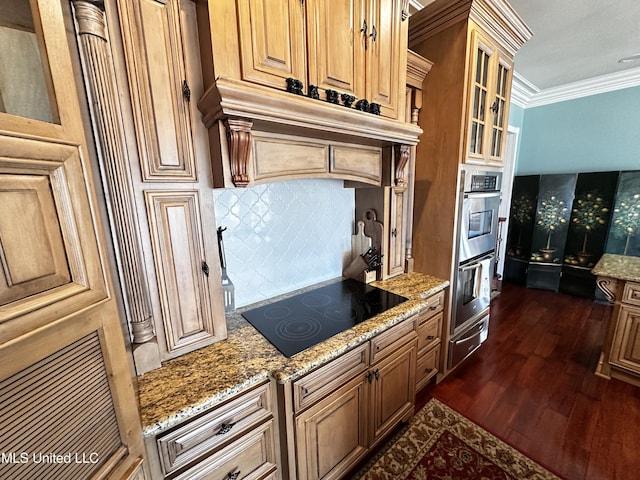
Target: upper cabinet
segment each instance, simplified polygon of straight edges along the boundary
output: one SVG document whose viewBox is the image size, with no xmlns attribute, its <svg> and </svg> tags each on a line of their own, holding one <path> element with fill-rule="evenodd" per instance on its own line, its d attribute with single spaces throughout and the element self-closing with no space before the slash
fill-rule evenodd
<svg viewBox="0 0 640 480">
<path fill-rule="evenodd" d="M 303 146 L 307 140 L 321 140 L 328 145 L 344 144 L 382 147 L 395 143 L 415 145 L 421 132 L 420 128 L 405 121 L 408 17 L 408 2 L 399 0 L 342 0 L 329 2 L 317 0 L 291 0 L 278 2 L 262 0 L 240 0 L 224 2 L 196 0 L 204 85 L 204 93 L 198 102 L 204 124 L 209 130 L 215 187 L 248 186 L 260 181 L 259 164 L 265 164 L 253 135 L 287 134 L 290 141 Z M 317 174 L 296 170 L 276 176 L 270 175 L 269 181 Z M 321 161 L 321 176 L 340 176 L 339 172 L 331 170 L 331 159 Z M 360 179 L 357 170 L 348 178 L 371 183 L 372 171 L 366 171 Z M 270 164 L 278 160 L 267 158 L 265 163 Z"/>
<path fill-rule="evenodd" d="M 470 72 L 469 84 L 467 140 L 465 144 L 467 148 L 466 163 L 491 164 L 498 166 L 502 165 L 509 106 L 513 63 L 509 56 L 501 51 L 497 44 L 492 42 L 479 29 L 475 29 L 471 32 L 470 41 L 470 52 L 473 56 Z"/>
<path fill-rule="evenodd" d="M 410 17 L 409 46 L 414 52 L 434 62 L 434 67 L 424 81 L 422 91 L 423 103 L 429 106 L 420 111 L 418 124 L 425 132 L 416 148 L 415 182 L 430 187 L 415 190 L 415 205 L 421 205 L 421 210 L 415 209 L 413 231 L 413 256 L 416 270 L 443 278 L 452 278 L 452 259 L 456 256 L 455 222 L 443 222 L 442 218 L 457 218 L 459 201 L 457 186 L 460 166 L 467 163 L 501 168 L 506 140 L 514 55 L 533 33 L 505 0 L 436 0 Z"/>
<path fill-rule="evenodd" d="M 409 39 L 410 47 L 418 53 L 448 67 L 435 75 L 431 74 L 427 80 L 436 95 L 444 95 L 448 97 L 446 106 L 441 100 L 434 115 L 447 116 L 449 125 L 463 125 L 461 141 L 464 149 L 457 162 L 502 166 L 510 99 L 514 56 L 517 51 L 531 35 L 530 30 L 504 0 L 477 0 L 465 2 L 457 2 L 449 0 L 437 0 L 411 17 L 411 25 Z"/>
<path fill-rule="evenodd" d="M 355 96 L 354 105 L 361 99 L 380 105 L 381 115 L 395 119 L 399 116 L 400 85 L 404 86 L 404 80 L 401 76 L 402 64 L 406 65 L 406 45 L 402 35 L 403 29 L 401 0 L 343 0 L 332 2 L 317 0 L 307 0 L 308 83 L 319 87 L 322 93 L 320 98 L 326 98 L 326 90 L 335 90 L 342 94 Z M 406 28 L 403 35 L 406 39 Z"/>
</svg>

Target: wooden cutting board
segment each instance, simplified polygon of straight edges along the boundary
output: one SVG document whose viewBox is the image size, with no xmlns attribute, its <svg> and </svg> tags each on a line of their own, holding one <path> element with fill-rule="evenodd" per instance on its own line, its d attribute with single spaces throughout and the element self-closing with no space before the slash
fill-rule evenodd
<svg viewBox="0 0 640 480">
<path fill-rule="evenodd" d="M 352 255 L 352 260 L 366 252 L 370 248 L 372 244 L 372 239 L 364 234 L 364 230 L 365 224 L 363 221 L 357 221 L 357 231 L 356 235 L 352 235 L 351 241 Z"/>
<path fill-rule="evenodd" d="M 363 213 L 364 231 L 365 235 L 371 237 L 371 246 L 376 247 L 379 252 L 383 252 L 383 224 L 377 220 L 376 213 L 374 209 L 368 209 Z"/>
</svg>

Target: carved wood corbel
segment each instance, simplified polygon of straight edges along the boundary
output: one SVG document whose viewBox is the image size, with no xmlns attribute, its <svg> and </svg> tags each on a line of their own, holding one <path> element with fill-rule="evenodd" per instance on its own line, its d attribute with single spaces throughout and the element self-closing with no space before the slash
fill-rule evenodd
<svg viewBox="0 0 640 480">
<path fill-rule="evenodd" d="M 618 290 L 618 286 L 619 280 L 608 277 L 602 277 L 598 276 L 596 280 L 597 287 L 603 292 L 607 300 L 611 303 L 615 303 L 616 295 Z"/>
<path fill-rule="evenodd" d="M 405 186 L 405 168 L 409 160 L 410 156 L 411 150 L 409 145 L 396 145 L 396 150 L 395 173 L 394 171 L 395 179 L 395 184 L 398 186 Z"/>
<path fill-rule="evenodd" d="M 402 21 L 405 21 L 409 16 L 409 0 L 402 0 L 401 11 L 401 17 Z"/>
<path fill-rule="evenodd" d="M 251 131 L 253 124 L 251 121 L 241 119 L 227 118 L 224 122 L 227 130 L 229 147 L 229 156 L 232 180 L 236 187 L 246 187 L 249 183 L 248 169 L 251 152 L 251 144 L 252 138 Z"/>
</svg>

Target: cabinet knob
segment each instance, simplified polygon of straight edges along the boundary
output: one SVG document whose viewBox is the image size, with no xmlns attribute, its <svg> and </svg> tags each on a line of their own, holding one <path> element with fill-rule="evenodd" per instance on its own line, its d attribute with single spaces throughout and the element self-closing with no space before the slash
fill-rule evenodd
<svg viewBox="0 0 640 480">
<path fill-rule="evenodd" d="M 391 232 L 391 234 L 393 237 L 397 237 L 397 228 L 394 228 Z"/>
<path fill-rule="evenodd" d="M 495 114 L 497 114 L 499 109 L 499 103 L 497 99 L 496 100 L 492 105 L 491 107 L 491 111 Z"/>
<path fill-rule="evenodd" d="M 426 372 L 427 374 L 432 372 L 433 370 L 433 368 L 426 368 L 425 370 L 425 374 Z"/>
<path fill-rule="evenodd" d="M 375 24 L 372 28 L 372 30 L 370 36 L 374 42 L 376 41 L 377 37 L 377 30 L 375 26 Z"/>
<path fill-rule="evenodd" d="M 373 375 L 371 371 L 369 371 L 366 376 L 367 379 L 370 384 L 372 383 Z"/>
<path fill-rule="evenodd" d="M 379 375 L 380 377 L 379 370 L 380 369 L 376 369 L 374 372 L 375 379 L 378 380 L 379 380 Z"/>
<path fill-rule="evenodd" d="M 430 306 L 429 309 L 429 311 L 433 311 L 437 309 L 437 306 Z"/>
<path fill-rule="evenodd" d="M 229 472 L 226 477 L 227 479 L 228 480 L 234 480 L 238 479 L 241 472 L 238 470 L 237 470 L 233 472 Z"/>
<path fill-rule="evenodd" d="M 205 275 L 205 276 L 209 277 L 210 270 L 208 265 L 206 261 L 202 261 L 201 266 L 202 271 Z"/>
<path fill-rule="evenodd" d="M 432 335 L 430 335 L 425 338 L 430 341 L 434 339 L 436 337 Z"/>
</svg>

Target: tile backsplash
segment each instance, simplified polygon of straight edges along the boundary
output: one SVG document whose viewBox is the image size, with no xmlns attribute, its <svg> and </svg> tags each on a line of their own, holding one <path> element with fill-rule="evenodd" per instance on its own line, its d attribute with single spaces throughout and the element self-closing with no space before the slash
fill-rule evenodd
<svg viewBox="0 0 640 480">
<path fill-rule="evenodd" d="M 226 227 L 223 237 L 226 254 L 227 272 L 235 287 L 235 306 L 240 307 L 319 282 L 341 276 L 344 262 L 349 257 L 354 226 L 355 197 L 353 189 L 343 188 L 343 181 L 328 179 L 306 179 L 272 183 L 249 188 L 214 189 L 215 210 L 217 226 Z"/>
</svg>

